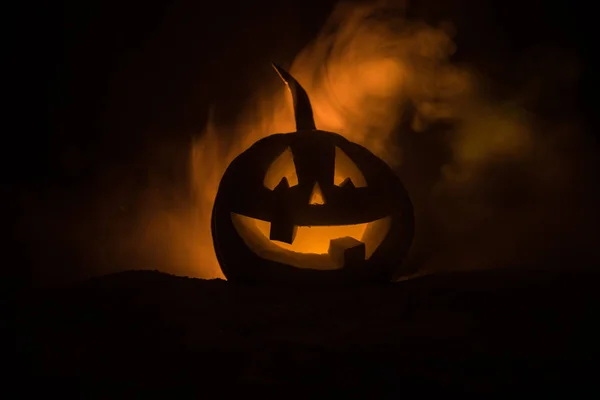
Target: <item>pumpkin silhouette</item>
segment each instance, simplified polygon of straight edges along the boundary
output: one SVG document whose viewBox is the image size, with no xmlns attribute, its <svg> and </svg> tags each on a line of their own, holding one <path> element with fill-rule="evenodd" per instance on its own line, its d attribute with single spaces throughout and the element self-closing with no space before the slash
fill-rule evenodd
<svg viewBox="0 0 600 400">
<path fill-rule="evenodd" d="M 297 132 L 282 134 L 274 134 L 258 141 L 232 161 L 221 180 L 214 204 L 212 216 L 212 237 L 217 258 L 224 274 L 229 281 L 259 282 L 275 282 L 280 281 L 317 283 L 354 282 L 358 281 L 389 282 L 395 274 L 402 274 L 402 263 L 413 239 L 414 219 L 412 203 L 400 180 L 387 164 L 365 148 L 346 139 L 341 135 L 316 129 L 309 97 L 302 87 L 287 71 L 278 66 L 273 66 L 292 93 Z M 301 227 L 342 227 L 349 232 L 356 225 L 365 226 L 360 238 L 341 235 L 321 244 L 319 252 L 295 251 L 292 247 L 297 239 L 296 234 Z M 309 237 L 313 242 L 319 238 Z"/>
</svg>

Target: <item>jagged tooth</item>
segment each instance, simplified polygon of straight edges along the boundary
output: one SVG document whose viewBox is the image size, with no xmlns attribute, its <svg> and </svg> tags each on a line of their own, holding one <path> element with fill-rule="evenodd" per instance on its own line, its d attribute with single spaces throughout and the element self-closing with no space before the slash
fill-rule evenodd
<svg viewBox="0 0 600 400">
<path fill-rule="evenodd" d="M 273 190 L 279 200 L 276 202 L 280 204 L 275 206 L 274 214 L 271 221 L 269 238 L 272 240 L 284 242 L 290 244 L 292 244 L 296 234 L 297 228 L 290 219 L 285 207 L 281 208 L 278 207 L 285 203 L 280 197 L 284 197 L 290 187 L 289 183 L 286 177 L 283 177 L 277 186 Z"/>
<path fill-rule="evenodd" d="M 341 268 L 351 268 L 360 267 L 364 263 L 366 256 L 366 247 L 363 242 L 351 237 L 344 237 L 331 240 L 328 253 L 332 260 Z"/>
<path fill-rule="evenodd" d="M 277 219 L 271 223 L 269 235 L 270 240 L 279 241 L 290 244 L 292 244 L 295 238 L 297 231 L 297 226 L 296 226 L 286 218 L 282 217 Z"/>
<path fill-rule="evenodd" d="M 272 190 L 275 191 L 280 191 L 285 189 L 289 189 L 290 187 L 289 183 L 286 177 L 283 177 L 276 187 Z"/>
<path fill-rule="evenodd" d="M 351 178 L 346 178 L 340 185 L 340 187 L 345 189 L 350 188 L 350 189 L 355 188 L 355 186 L 352 181 Z"/>
</svg>

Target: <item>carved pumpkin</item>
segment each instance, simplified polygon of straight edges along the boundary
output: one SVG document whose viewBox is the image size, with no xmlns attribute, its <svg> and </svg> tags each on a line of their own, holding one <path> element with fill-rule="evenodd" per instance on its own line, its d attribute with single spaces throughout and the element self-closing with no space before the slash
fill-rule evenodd
<svg viewBox="0 0 600 400">
<path fill-rule="evenodd" d="M 390 281 L 395 273 L 400 272 L 402 262 L 412 242 L 414 221 L 412 204 L 401 182 L 388 165 L 365 148 L 337 134 L 316 129 L 310 102 L 306 92 L 292 76 L 280 67 L 273 65 L 292 93 L 297 131 L 285 134 L 274 134 L 258 141 L 232 161 L 221 180 L 212 213 L 212 235 L 217 258 L 228 281 L 264 282 L 269 281 L 315 282 Z M 335 237 L 318 237 L 310 233 L 304 236 L 304 241 L 313 244 L 322 239 L 317 251 L 298 250 L 293 247 L 302 240 L 297 233 L 306 227 L 318 228 L 335 227 L 338 233 Z M 358 238 L 350 236 L 359 229 L 361 234 Z M 346 234 L 339 235 L 340 226 Z"/>
</svg>

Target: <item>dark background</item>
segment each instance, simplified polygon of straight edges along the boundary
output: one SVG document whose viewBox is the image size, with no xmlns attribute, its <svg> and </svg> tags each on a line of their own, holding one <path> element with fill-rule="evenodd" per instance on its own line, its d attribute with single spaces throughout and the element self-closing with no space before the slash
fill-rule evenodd
<svg viewBox="0 0 600 400">
<path fill-rule="evenodd" d="M 4 77 L 10 94 L 4 152 L 4 188 L 8 219 L 30 212 L 31 199 L 43 203 L 59 199 L 94 198 L 100 202 L 103 194 L 94 192 L 96 183 L 105 176 L 118 180 L 142 179 L 149 174 L 160 174 L 184 188 L 187 182 L 188 166 L 184 156 L 191 137 L 203 130 L 211 104 L 219 110 L 218 119 L 226 120 L 235 116 L 261 81 L 273 77 L 268 63 L 275 60 L 289 66 L 297 53 L 316 35 L 336 3 L 329 1 L 161 1 L 135 2 L 90 0 L 28 4 L 12 14 L 7 13 L 11 50 L 16 50 L 7 62 L 12 71 Z M 523 76 L 518 66 L 511 68 L 511 62 L 538 48 L 552 47 L 576 55 L 583 67 L 578 84 L 562 102 L 548 102 L 535 111 L 549 114 L 568 113 L 586 122 L 590 143 L 597 143 L 594 127 L 595 68 L 590 61 L 595 44 L 590 33 L 595 22 L 589 7 L 578 1 L 526 1 L 429 0 L 411 2 L 408 17 L 432 22 L 451 20 L 457 29 L 455 60 L 467 62 L 497 82 L 496 91 L 520 84 Z M 29 267 L 28 258 L 37 249 L 27 241 L 32 226 L 24 228 L 16 218 L 17 246 L 11 246 L 5 272 L 22 283 L 28 283 L 42 275 Z"/>
</svg>

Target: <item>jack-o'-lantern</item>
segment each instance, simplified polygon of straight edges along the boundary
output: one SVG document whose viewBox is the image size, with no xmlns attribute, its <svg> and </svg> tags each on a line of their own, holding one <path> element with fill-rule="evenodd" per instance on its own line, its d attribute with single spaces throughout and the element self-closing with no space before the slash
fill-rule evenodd
<svg viewBox="0 0 600 400">
<path fill-rule="evenodd" d="M 223 272 L 229 281 L 263 282 L 285 281 L 308 282 L 390 281 L 395 273 L 400 272 L 403 260 L 412 242 L 414 226 L 414 217 L 412 204 L 401 182 L 388 165 L 365 148 L 337 134 L 316 129 L 311 105 L 307 93 L 291 75 L 279 66 L 273 65 L 292 93 L 297 131 L 285 134 L 274 134 L 258 141 L 232 161 L 221 180 L 214 204 L 212 218 L 212 234 L 215 251 Z"/>
</svg>

